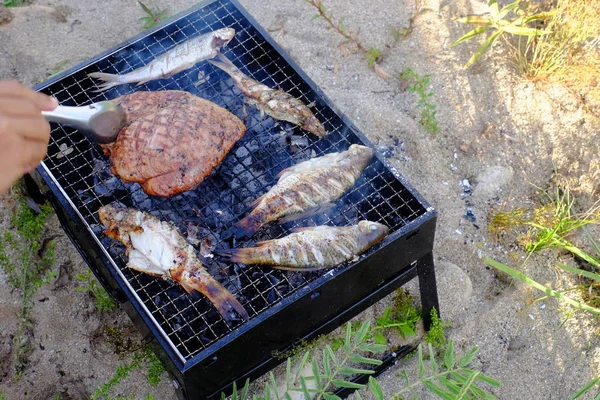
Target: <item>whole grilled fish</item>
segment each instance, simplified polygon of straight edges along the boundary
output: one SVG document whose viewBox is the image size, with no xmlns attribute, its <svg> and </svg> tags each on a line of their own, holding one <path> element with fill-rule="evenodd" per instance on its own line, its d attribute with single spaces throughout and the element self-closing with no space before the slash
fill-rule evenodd
<svg viewBox="0 0 600 400">
<path fill-rule="evenodd" d="M 97 72 L 88 74 L 90 77 L 99 79 L 106 82 L 98 86 L 97 92 L 101 92 L 118 85 L 137 82 L 140 85 L 151 80 L 167 78 L 192 67 L 197 63 L 215 57 L 222 46 L 226 46 L 235 35 L 235 30 L 231 28 L 223 28 L 202 35 L 184 42 L 178 45 L 169 51 L 161 55 L 148 64 L 124 75 L 120 75 Z"/>
<path fill-rule="evenodd" d="M 202 293 L 209 299 L 227 322 L 233 321 L 229 310 L 234 309 L 243 319 L 248 319 L 248 314 L 244 308 L 232 294 L 220 284 L 207 272 L 202 263 L 197 257 L 193 248 L 184 238 L 175 227 L 168 223 L 162 221 L 150 214 L 131 208 L 119 208 L 109 205 L 99 208 L 99 216 L 102 223 L 106 228 L 105 234 L 119 241 L 127 247 L 128 267 L 147 274 L 177 281 L 189 294 L 195 291 Z"/>
<path fill-rule="evenodd" d="M 363 220 L 356 225 L 343 227 L 321 226 L 300 228 L 294 229 L 293 233 L 280 239 L 269 240 L 257 243 L 257 247 L 237 249 L 233 249 L 228 255 L 231 261 L 246 264 L 267 264 L 279 269 L 309 271 L 332 267 L 353 259 L 384 239 L 390 231 L 388 227 L 380 223 Z"/>
<path fill-rule="evenodd" d="M 343 152 L 329 154 L 302 162 L 280 172 L 278 176 L 278 182 L 268 192 L 257 199 L 250 205 L 255 208 L 245 217 L 233 226 L 232 233 L 238 238 L 251 236 L 265 224 L 285 217 L 289 220 L 310 210 L 314 210 L 338 199 L 354 184 L 371 160 L 374 154 L 374 149 L 353 143 L 349 149 Z"/>
<path fill-rule="evenodd" d="M 296 125 L 305 130 L 314 134 L 319 137 L 323 137 L 327 136 L 324 126 L 319 121 L 308 107 L 298 99 L 281 90 L 273 89 L 252 79 L 246 75 L 228 59 L 221 52 L 216 56 L 221 62 L 209 60 L 210 63 L 219 68 L 231 76 L 235 84 L 244 95 L 249 103 L 257 107 L 260 111 L 276 119 L 287 121 Z"/>
</svg>

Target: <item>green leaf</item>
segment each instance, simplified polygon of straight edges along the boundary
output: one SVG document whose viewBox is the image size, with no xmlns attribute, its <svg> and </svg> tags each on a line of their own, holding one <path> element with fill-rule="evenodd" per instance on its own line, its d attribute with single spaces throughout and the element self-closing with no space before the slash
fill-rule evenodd
<svg viewBox="0 0 600 400">
<path fill-rule="evenodd" d="M 519 6 L 520 0 L 518 0 L 505 6 L 501 9 L 498 15 L 498 19 L 503 19 L 508 13 L 512 11 Z"/>
<path fill-rule="evenodd" d="M 354 354 L 349 357 L 349 360 L 355 363 L 361 364 L 380 365 L 382 364 L 382 361 L 377 359 L 369 358 L 356 354 Z"/>
<path fill-rule="evenodd" d="M 346 325 L 346 332 L 344 344 L 343 348 L 344 350 L 347 354 L 350 353 L 351 345 L 351 340 L 352 334 L 351 325 L 352 324 L 348 323 Z"/>
<path fill-rule="evenodd" d="M 479 27 L 472 30 L 468 32 L 460 38 L 458 39 L 450 45 L 452 47 L 457 45 L 463 42 L 476 36 L 486 32 L 488 30 L 489 30 L 490 26 L 482 26 L 484 27 Z"/>
<path fill-rule="evenodd" d="M 340 388 L 361 389 L 365 388 L 365 385 L 363 385 L 356 383 L 347 381 L 340 379 L 333 379 L 332 382 L 336 387 Z"/>
<path fill-rule="evenodd" d="M 381 353 L 386 351 L 387 350 L 387 346 L 386 345 L 378 344 L 372 344 L 364 343 L 358 346 L 357 346 L 359 350 L 367 352 L 376 353 Z"/>
<path fill-rule="evenodd" d="M 384 400 L 384 396 L 383 391 L 380 385 L 377 380 L 370 376 L 368 381 L 368 385 L 369 389 L 375 398 L 377 400 Z"/>
<path fill-rule="evenodd" d="M 428 343 L 429 356 L 429 360 L 430 366 L 435 375 L 436 374 L 438 373 L 438 366 L 437 362 L 435 358 L 435 352 L 431 343 Z"/>
<path fill-rule="evenodd" d="M 241 400 L 245 400 L 248 398 L 248 394 L 249 388 L 250 380 L 251 379 L 247 378 L 241 393 Z"/>
<path fill-rule="evenodd" d="M 444 360 L 446 368 L 446 369 L 451 370 L 454 366 L 455 361 L 454 358 L 454 345 L 452 340 L 451 339 L 448 343 L 445 353 Z"/>
<path fill-rule="evenodd" d="M 355 337 L 355 341 L 358 345 L 358 343 L 363 343 L 367 334 L 369 330 L 370 325 L 370 321 L 366 321 L 361 324 L 361 325 L 358 331 L 356 332 Z"/>
<path fill-rule="evenodd" d="M 302 375 L 300 378 L 300 382 L 302 390 L 303 393 L 306 399 L 310 399 L 312 398 L 307 387 L 305 378 Z"/>
<path fill-rule="evenodd" d="M 468 61 L 464 68 L 468 68 L 470 66 L 480 58 L 491 46 L 494 42 L 504 31 L 500 29 L 495 32 L 487 39 L 484 42 Z"/>
<path fill-rule="evenodd" d="M 333 394 L 327 393 L 323 393 L 323 398 L 326 400 L 342 400 L 341 398 Z"/>
<path fill-rule="evenodd" d="M 579 276 L 584 276 L 588 278 L 596 281 L 600 281 L 600 274 L 576 268 L 566 265 L 562 264 L 558 264 L 558 267 L 568 272 L 575 274 Z"/>
<path fill-rule="evenodd" d="M 237 386 L 235 381 L 234 380 L 233 387 L 233 391 L 232 395 L 231 400 L 237 400 Z M 225 396 L 223 392 L 222 395 L 221 399 L 224 400 L 225 398 Z"/>
<path fill-rule="evenodd" d="M 358 391 L 356 393 L 355 391 L 355 396 L 356 400 L 363 400 L 362 397 Z M 1 398 L 0 400 L 2 400 Z"/>
<path fill-rule="evenodd" d="M 319 391 L 323 390 L 323 384 L 321 380 L 321 375 L 320 373 L 318 364 L 316 359 L 312 359 L 312 369 L 313 377 L 314 377 L 317 388 Z"/>
<path fill-rule="evenodd" d="M 340 373 L 344 375 L 363 374 L 372 374 L 375 372 L 372 370 L 355 368 L 346 366 L 347 367 L 343 367 L 340 369 Z"/>
<path fill-rule="evenodd" d="M 269 375 L 269 377 L 271 388 L 274 394 L 277 394 L 277 384 L 273 372 L 270 372 Z"/>
<path fill-rule="evenodd" d="M 320 0 L 319 2 L 319 7 L 320 11 L 322 14 L 326 14 L 326 10 L 324 5 Z"/>
<path fill-rule="evenodd" d="M 588 311 L 596 314 L 600 314 L 600 309 L 592 307 L 569 298 L 565 296 L 560 292 L 556 292 L 550 288 L 531 279 L 522 273 L 504 264 L 498 262 L 485 256 L 484 261 L 496 268 L 525 283 L 543 292 L 548 296 L 551 296 L 565 302 L 575 308 Z"/>
<path fill-rule="evenodd" d="M 455 396 L 450 393 L 445 391 L 440 387 L 431 381 L 427 380 L 424 381 L 426 388 L 438 396 L 446 400 L 455 400 Z"/>
<path fill-rule="evenodd" d="M 499 14 L 499 10 L 497 2 L 497 0 L 490 0 L 488 6 L 489 4 L 490 12 L 491 16 L 496 20 L 500 18 L 498 18 Z"/>
<path fill-rule="evenodd" d="M 474 373 L 470 375 L 463 387 L 456 400 L 462 400 L 466 396 L 469 394 L 467 394 L 472 385 L 479 374 L 479 371 L 475 371 Z"/>
<path fill-rule="evenodd" d="M 330 363 L 330 357 L 328 352 L 324 350 L 323 355 L 323 363 L 324 371 L 326 378 L 332 376 L 332 373 Z"/>
<path fill-rule="evenodd" d="M 422 346 L 420 343 L 418 346 L 418 374 L 420 379 L 423 379 L 424 377 L 424 370 L 423 353 Z"/>
<path fill-rule="evenodd" d="M 440 375 L 436 377 L 439 381 L 441 383 L 451 392 L 455 395 L 456 395 L 460 392 L 460 388 L 455 382 L 450 379 L 449 379 L 444 376 Z"/>
<path fill-rule="evenodd" d="M 332 348 L 330 347 L 332 346 L 327 345 L 325 349 L 327 352 L 330 358 L 334 365 L 337 365 L 338 363 Z"/>
<path fill-rule="evenodd" d="M 468 350 L 466 354 L 462 357 L 461 358 L 458 363 L 459 367 L 465 367 L 472 362 L 473 358 L 474 358 L 478 351 L 478 347 L 476 346 Z"/>
<path fill-rule="evenodd" d="M 512 34 L 524 36 L 537 36 L 546 34 L 548 32 L 532 28 L 524 27 L 512 25 L 507 25 L 502 27 L 502 30 Z"/>
<path fill-rule="evenodd" d="M 477 378 L 477 380 L 482 381 L 490 385 L 495 387 L 499 387 L 500 386 L 500 382 L 496 380 L 481 373 L 480 373 Z"/>
<path fill-rule="evenodd" d="M 387 344 L 387 340 L 383 334 L 379 333 L 375 333 L 373 337 L 376 344 L 380 344 L 385 345 Z M 402 329 L 401 327 L 401 333 L 403 337 L 407 335 L 402 334 L 403 327 Z M 409 328 L 408 330 L 412 332 L 413 331 Z"/>
<path fill-rule="evenodd" d="M 482 27 L 485 26 L 490 27 L 493 25 L 493 21 L 490 18 L 477 16 L 469 16 L 467 17 L 460 18 L 455 20 L 461 23 L 474 25 Z"/>
<path fill-rule="evenodd" d="M 312 20 L 318 19 L 318 18 L 322 16 L 320 14 L 316 14 L 312 16 Z"/>
<path fill-rule="evenodd" d="M 138 0 L 138 2 L 141 7 L 144 11 L 145 12 L 152 18 L 154 17 L 153 13 L 145 4 Z"/>
<path fill-rule="evenodd" d="M 574 400 L 578 398 L 587 392 L 593 387 L 600 381 L 600 375 L 590 381 L 570 399 Z"/>
</svg>

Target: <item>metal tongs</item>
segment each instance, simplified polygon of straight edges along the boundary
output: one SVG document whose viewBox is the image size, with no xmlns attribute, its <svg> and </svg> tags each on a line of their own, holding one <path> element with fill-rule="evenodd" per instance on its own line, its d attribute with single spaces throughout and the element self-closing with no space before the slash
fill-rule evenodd
<svg viewBox="0 0 600 400">
<path fill-rule="evenodd" d="M 104 101 L 80 107 L 63 106 L 59 105 L 54 111 L 42 111 L 42 114 L 48 122 L 58 123 L 74 127 L 92 141 L 97 143 L 106 144 L 114 142 L 119 132 L 126 125 L 126 115 L 124 109 L 116 103 L 111 101 Z"/>
</svg>

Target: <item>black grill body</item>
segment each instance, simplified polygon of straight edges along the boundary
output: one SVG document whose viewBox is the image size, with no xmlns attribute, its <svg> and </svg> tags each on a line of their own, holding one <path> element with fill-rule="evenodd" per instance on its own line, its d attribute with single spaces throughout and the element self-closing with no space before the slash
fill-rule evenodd
<svg viewBox="0 0 600 400">
<path fill-rule="evenodd" d="M 418 275 L 426 329 L 430 310 L 438 304 L 432 253 L 435 232 L 436 212 L 378 153 L 357 182 L 330 210 L 291 223 L 268 225 L 250 239 L 236 242 L 222 234 L 250 211 L 249 204 L 276 183 L 278 171 L 309 158 L 347 149 L 353 143 L 374 147 L 291 60 L 249 14 L 234 0 L 207 1 L 136 37 L 37 86 L 36 90 L 55 96 L 61 104 L 75 106 L 110 99 L 138 90 L 186 90 L 221 106 L 243 119 L 248 131 L 213 172 L 197 188 L 167 199 L 146 195 L 138 184 L 124 182 L 109 173 L 110 162 L 99 147 L 69 127 L 54 125 L 46 159 L 27 180 L 50 201 L 73 244 L 111 295 L 120 301 L 134 322 L 154 342 L 157 353 L 173 376 L 182 399 L 216 398 L 235 381 L 242 385 L 247 376 L 254 379 L 283 361 L 272 356 L 274 352 L 285 352 L 295 344 L 329 332 Z M 184 235 L 191 228 L 217 248 L 248 247 L 258 241 L 286 236 L 293 227 L 316 225 L 352 225 L 364 218 L 390 226 L 390 236 L 351 263 L 329 270 L 301 273 L 294 273 L 262 267 L 224 264 L 212 259 L 205 260 L 209 272 L 237 297 L 251 315 L 249 321 L 228 325 L 202 295 L 188 295 L 176 284 L 127 269 L 123 246 L 103 235 L 97 212 L 100 206 L 116 202 L 139 209 L 174 223 Z M 322 140 L 286 123 L 264 116 L 244 102 L 244 98 L 227 75 L 205 61 L 172 77 L 137 86 L 133 84 L 118 86 L 103 93 L 94 93 L 96 82 L 86 75 L 91 72 L 128 73 L 187 39 L 223 27 L 233 27 L 238 33 L 222 52 L 249 76 L 271 87 L 280 88 L 309 104 L 330 135 Z"/>
</svg>

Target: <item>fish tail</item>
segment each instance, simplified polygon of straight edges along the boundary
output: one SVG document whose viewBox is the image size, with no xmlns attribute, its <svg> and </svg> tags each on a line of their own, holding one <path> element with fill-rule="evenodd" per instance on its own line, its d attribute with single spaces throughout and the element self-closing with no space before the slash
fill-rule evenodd
<svg viewBox="0 0 600 400">
<path fill-rule="evenodd" d="M 120 75 L 99 72 L 96 72 L 88 74 L 89 77 L 101 80 L 104 82 L 101 84 L 97 85 L 98 89 L 94 92 L 102 92 L 119 85 L 124 84 Z"/>
<path fill-rule="evenodd" d="M 217 52 L 217 58 L 221 61 L 209 60 L 207 61 L 230 75 L 240 70 L 239 69 L 239 68 L 229 60 L 226 56 L 219 52 L 218 54 Z"/>
<path fill-rule="evenodd" d="M 250 319 L 248 313 L 238 300 L 224 287 L 212 277 L 208 277 L 201 280 L 193 279 L 192 281 L 180 282 L 186 291 L 190 293 L 194 291 L 198 291 L 208 298 L 217 310 L 228 323 L 234 322 L 234 318 L 232 317 L 231 310 L 235 310 L 239 316 L 246 320 Z"/>
<path fill-rule="evenodd" d="M 236 263 L 249 264 L 253 264 L 257 263 L 255 255 L 255 248 L 240 248 L 236 249 L 232 249 L 228 254 L 230 261 Z"/>
<path fill-rule="evenodd" d="M 231 233 L 238 239 L 250 237 L 263 226 L 264 222 L 263 221 L 262 214 L 253 214 L 251 213 L 235 224 L 231 229 Z"/>
</svg>

